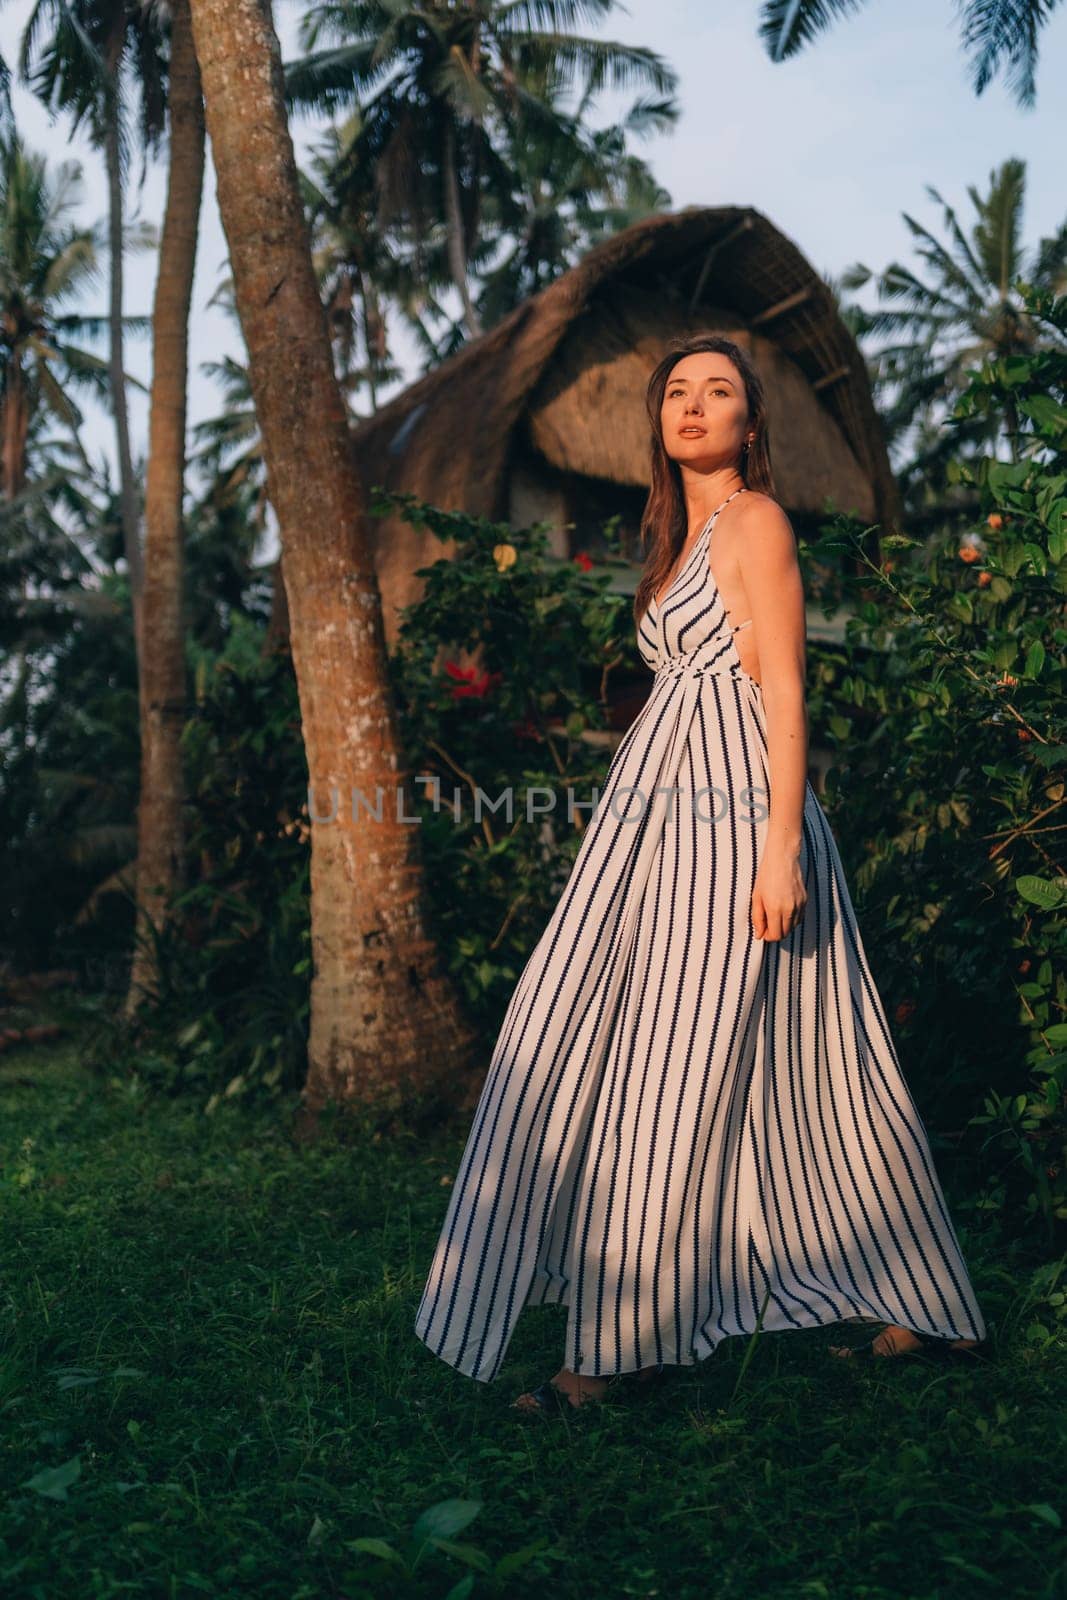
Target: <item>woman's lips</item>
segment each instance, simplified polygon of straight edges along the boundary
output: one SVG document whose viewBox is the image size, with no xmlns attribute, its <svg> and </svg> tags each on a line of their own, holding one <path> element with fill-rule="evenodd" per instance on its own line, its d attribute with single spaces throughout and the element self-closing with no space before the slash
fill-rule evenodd
<svg viewBox="0 0 1067 1600">
<path fill-rule="evenodd" d="M 701 437 L 706 435 L 707 429 L 691 426 L 679 430 L 680 436 L 696 436 Z"/>
</svg>

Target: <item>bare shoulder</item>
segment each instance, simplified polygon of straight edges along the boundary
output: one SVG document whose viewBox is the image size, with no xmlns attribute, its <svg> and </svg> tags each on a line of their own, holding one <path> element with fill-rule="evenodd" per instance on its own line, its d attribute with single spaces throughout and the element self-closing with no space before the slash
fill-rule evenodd
<svg viewBox="0 0 1067 1600">
<path fill-rule="evenodd" d="M 793 537 L 792 525 L 788 516 L 777 500 L 762 491 L 747 489 L 737 503 L 734 522 L 753 531 L 777 529 Z"/>
<path fill-rule="evenodd" d="M 739 557 L 752 558 L 780 563 L 796 559 L 796 538 L 790 519 L 778 501 L 768 494 L 755 490 L 747 490 L 737 503 L 734 525 L 734 547 Z"/>
</svg>

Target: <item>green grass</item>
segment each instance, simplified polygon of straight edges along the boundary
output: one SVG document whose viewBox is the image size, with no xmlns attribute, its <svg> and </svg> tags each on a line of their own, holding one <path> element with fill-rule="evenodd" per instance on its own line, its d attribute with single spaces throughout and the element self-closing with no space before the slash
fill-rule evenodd
<svg viewBox="0 0 1067 1600">
<path fill-rule="evenodd" d="M 509 1410 L 509 1400 L 561 1364 L 564 1307 L 526 1309 L 497 1382 L 479 1385 L 438 1361 L 412 1333 L 413 1317 L 466 1129 L 461 1123 L 424 1139 L 342 1141 L 333 1131 L 311 1150 L 292 1143 L 286 1107 L 256 1113 L 229 1102 L 214 1116 L 82 1069 L 76 1039 L 0 1057 L 0 1592 L 6 1599 L 132 1596 L 427 1596 L 692 1597 L 699 1600 L 1056 1597 L 1067 1595 L 1062 1475 L 1067 1369 L 1064 1326 L 1027 1291 L 1033 1267 L 985 1221 L 980 1233 L 956 1223 L 997 1347 L 995 1365 L 974 1373 L 910 1360 L 859 1369 L 826 1354 L 841 1328 L 761 1336 L 743 1373 L 748 1340 L 727 1340 L 709 1361 L 673 1374 L 656 1394 L 626 1393 L 598 1412 L 545 1421 Z M 473 1520 L 441 1512 L 412 1527 L 441 1502 L 476 1502 Z"/>
</svg>

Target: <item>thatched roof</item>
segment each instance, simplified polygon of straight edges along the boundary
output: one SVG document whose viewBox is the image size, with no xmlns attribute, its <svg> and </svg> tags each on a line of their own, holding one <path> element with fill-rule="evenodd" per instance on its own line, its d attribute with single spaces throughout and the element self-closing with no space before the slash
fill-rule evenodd
<svg viewBox="0 0 1067 1600">
<path fill-rule="evenodd" d="M 896 514 L 895 488 L 863 358 L 839 314 L 829 289 L 794 244 L 753 207 L 692 208 L 642 221 L 595 248 L 583 261 L 357 427 L 352 436 L 364 482 L 408 491 L 443 508 L 505 518 L 509 465 L 518 449 L 531 449 L 557 469 L 635 486 L 647 483 L 648 439 L 643 393 L 649 372 L 674 336 L 706 328 L 722 332 L 748 347 L 764 379 L 770 418 L 770 449 L 778 497 L 787 510 L 821 511 L 827 499 L 867 520 L 892 525 Z M 436 537 L 389 518 L 373 525 L 388 640 L 395 638 L 395 609 L 415 598 L 421 586 L 411 573 L 448 550 Z"/>
</svg>

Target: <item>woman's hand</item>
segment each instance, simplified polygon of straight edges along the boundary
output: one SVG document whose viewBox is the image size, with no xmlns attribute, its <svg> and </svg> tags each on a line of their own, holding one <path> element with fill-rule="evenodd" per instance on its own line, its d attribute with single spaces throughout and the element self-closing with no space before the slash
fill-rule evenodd
<svg viewBox="0 0 1067 1600">
<path fill-rule="evenodd" d="M 790 933 L 800 920 L 808 897 L 799 863 L 799 854 L 772 847 L 765 850 L 757 871 L 752 898 L 751 915 L 752 927 L 757 938 L 776 942 Z"/>
</svg>

